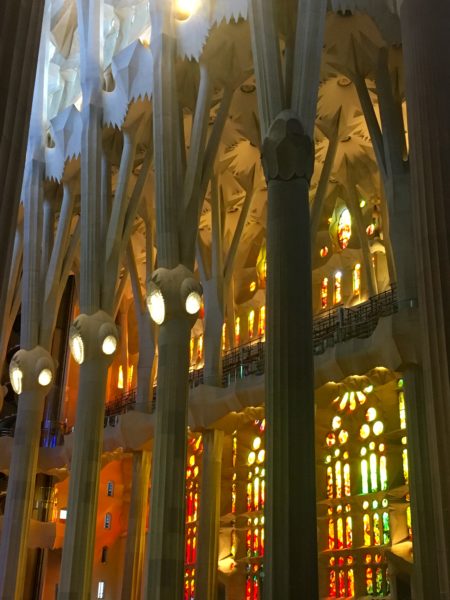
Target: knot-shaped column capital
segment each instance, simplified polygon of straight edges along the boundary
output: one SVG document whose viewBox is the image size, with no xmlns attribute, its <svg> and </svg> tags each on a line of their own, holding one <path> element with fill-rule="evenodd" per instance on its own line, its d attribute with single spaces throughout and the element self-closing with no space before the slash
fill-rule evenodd
<svg viewBox="0 0 450 600">
<path fill-rule="evenodd" d="M 153 273 L 151 280 L 148 285 L 148 291 L 147 303 L 150 315 L 154 322 L 160 325 L 168 320 L 181 317 L 186 317 L 195 321 L 201 306 L 202 286 L 194 277 L 194 273 L 181 264 L 172 269 L 160 268 Z"/>
<path fill-rule="evenodd" d="M 16 394 L 21 394 L 25 392 L 36 391 L 47 392 L 54 378 L 55 372 L 55 364 L 53 359 L 49 352 L 39 345 L 29 350 L 19 349 L 14 355 L 11 361 L 9 369 L 11 384 Z"/>
<path fill-rule="evenodd" d="M 111 363 L 114 354 L 117 348 L 119 337 L 118 329 L 110 315 L 103 311 L 98 311 L 91 315 L 81 314 L 76 318 L 70 329 L 70 333 L 69 342 L 72 355 L 75 361 L 79 364 L 83 364 L 86 360 L 99 359 L 104 359 L 107 364 Z"/>
<path fill-rule="evenodd" d="M 314 167 L 314 146 L 310 137 L 306 134 L 297 114 L 289 110 L 283 110 L 273 122 L 262 145 L 262 164 L 267 181 L 274 180 L 288 181 L 294 179 L 304 179 L 309 182 L 312 176 Z"/>
</svg>

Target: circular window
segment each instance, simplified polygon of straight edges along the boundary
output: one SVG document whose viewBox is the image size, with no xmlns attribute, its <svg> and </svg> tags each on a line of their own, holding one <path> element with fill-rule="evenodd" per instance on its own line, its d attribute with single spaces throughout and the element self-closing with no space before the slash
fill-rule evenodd
<svg viewBox="0 0 450 600">
<path fill-rule="evenodd" d="M 371 431 L 369 425 L 367 424 L 363 424 L 360 429 L 360 436 L 362 439 L 366 439 L 369 436 Z"/>
</svg>

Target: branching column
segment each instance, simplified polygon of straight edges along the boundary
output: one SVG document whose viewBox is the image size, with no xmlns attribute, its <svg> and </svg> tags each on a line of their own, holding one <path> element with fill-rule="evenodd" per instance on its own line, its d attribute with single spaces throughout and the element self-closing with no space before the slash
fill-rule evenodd
<svg viewBox="0 0 450 600">
<path fill-rule="evenodd" d="M 317 578 L 317 535 L 315 490 L 314 395 L 312 336 L 312 298 L 308 185 L 313 171 L 314 153 L 312 141 L 305 133 L 295 113 L 283 111 L 274 121 L 264 141 L 262 159 L 268 185 L 267 252 L 267 323 L 266 406 L 267 428 L 266 438 L 268 494 L 265 515 L 267 541 L 266 546 L 264 597 L 268 599 L 279 598 L 296 599 L 300 590 L 303 597 L 313 600 L 318 597 Z"/>
<path fill-rule="evenodd" d="M 429 581 L 430 588 L 426 590 L 425 600 L 437 598 L 448 600 L 450 596 L 450 326 L 450 212 L 449 208 L 450 186 L 450 113 L 448 109 L 448 99 L 450 95 L 450 53 L 448 45 L 448 32 L 450 25 L 450 4 L 444 0 L 436 0 L 432 7 L 418 0 L 404 0 L 401 13 L 408 110 L 408 123 L 412 185 L 413 213 L 418 264 L 418 294 L 422 331 L 421 339 L 425 396 L 422 400 L 425 419 L 418 434 L 427 438 L 430 454 L 428 466 L 432 484 L 428 492 L 432 504 L 436 537 L 434 544 L 437 569 L 437 581 Z"/>
</svg>

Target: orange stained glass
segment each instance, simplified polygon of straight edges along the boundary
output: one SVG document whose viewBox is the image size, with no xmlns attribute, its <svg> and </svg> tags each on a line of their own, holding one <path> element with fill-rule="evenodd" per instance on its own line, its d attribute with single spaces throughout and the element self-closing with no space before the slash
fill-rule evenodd
<svg viewBox="0 0 450 600">
<path fill-rule="evenodd" d="M 337 498 L 341 498 L 342 496 L 342 469 L 341 471 L 342 466 L 341 461 L 336 461 L 335 466 L 335 477 L 336 493 L 335 497 Z"/>
<path fill-rule="evenodd" d="M 408 504 L 406 511 L 406 517 L 408 532 L 408 536 L 411 541 L 412 538 L 412 529 L 411 512 L 411 508 Z"/>
<path fill-rule="evenodd" d="M 347 516 L 345 522 L 345 547 L 349 548 L 350 547 L 352 546 L 352 518 L 351 516 Z"/>
<path fill-rule="evenodd" d="M 259 510 L 260 503 L 259 501 L 260 481 L 259 477 L 255 477 L 254 481 L 253 482 L 253 490 L 254 496 L 253 505 L 255 510 Z"/>
<path fill-rule="evenodd" d="M 264 509 L 265 501 L 265 479 L 262 479 L 261 482 L 261 496 L 260 508 L 261 510 Z"/>
<path fill-rule="evenodd" d="M 223 323 L 222 330 L 222 351 L 225 352 L 226 350 L 226 323 Z"/>
<path fill-rule="evenodd" d="M 119 366 L 118 375 L 118 381 L 117 385 L 118 389 L 123 389 L 124 387 L 124 382 L 123 369 L 122 365 Z"/>
<path fill-rule="evenodd" d="M 347 573 L 347 594 L 346 592 L 347 597 L 353 597 L 355 594 L 355 587 L 354 572 L 352 568 L 350 568 Z"/>
<path fill-rule="evenodd" d="M 262 306 L 259 311 L 258 326 L 258 336 L 264 336 L 265 332 L 266 311 L 266 310 L 265 306 Z"/>
<path fill-rule="evenodd" d="M 343 520 L 340 516 L 337 520 L 336 524 L 337 530 L 337 545 L 338 549 L 340 549 L 344 547 L 344 535 Z"/>
<path fill-rule="evenodd" d="M 326 444 L 329 448 L 330 447 L 336 444 L 336 435 L 332 432 L 330 432 L 326 437 Z"/>
<path fill-rule="evenodd" d="M 343 429 L 339 432 L 338 437 L 339 443 L 342 445 L 346 443 L 348 439 L 349 435 L 347 430 Z"/>
<path fill-rule="evenodd" d="M 340 569 L 338 575 L 338 597 L 345 597 L 346 593 L 346 587 L 345 582 L 346 584 L 345 571 L 342 569 Z"/>
<path fill-rule="evenodd" d="M 333 473 L 333 469 L 331 466 L 327 467 L 327 497 L 329 498 L 333 498 L 334 494 Z"/>
<path fill-rule="evenodd" d="M 353 293 L 355 296 L 359 296 L 361 291 L 361 265 L 358 263 L 354 266 L 353 271 Z"/>
<path fill-rule="evenodd" d="M 371 530 L 370 517 L 367 513 L 363 515 L 363 519 L 364 541 L 364 546 L 370 546 L 371 544 Z"/>
<path fill-rule="evenodd" d="M 336 584 L 336 573 L 334 569 L 331 569 L 329 573 L 329 597 L 334 598 L 336 598 L 337 591 Z"/>
<path fill-rule="evenodd" d="M 253 338 L 254 327 L 255 317 L 255 311 L 251 310 L 248 316 L 248 335 L 249 339 Z"/>
<path fill-rule="evenodd" d="M 240 317 L 237 317 L 235 320 L 235 346 L 239 346 L 240 344 Z"/>
<path fill-rule="evenodd" d="M 373 570 L 371 567 L 367 567 L 366 570 L 366 588 L 367 594 L 373 594 L 374 589 L 373 586 Z"/>
<path fill-rule="evenodd" d="M 327 308 L 328 304 L 328 277 L 324 277 L 322 281 L 321 286 L 321 308 L 323 309 Z"/>
<path fill-rule="evenodd" d="M 350 496 L 351 494 L 351 489 L 350 470 L 350 466 L 347 462 L 346 464 L 345 462 L 343 470 L 344 480 L 344 492 L 345 496 Z"/>
<path fill-rule="evenodd" d="M 381 534 L 381 530 L 380 517 L 378 513 L 374 513 L 373 518 L 373 540 L 375 545 L 380 545 L 382 542 Z"/>
<path fill-rule="evenodd" d="M 253 486 L 251 481 L 250 480 L 247 484 L 247 511 L 251 511 L 253 508 Z"/>
<path fill-rule="evenodd" d="M 198 337 L 197 344 L 197 361 L 201 361 L 203 357 L 203 335 L 201 335 Z"/>
<path fill-rule="evenodd" d="M 334 521 L 333 519 L 329 519 L 328 524 L 328 547 L 330 550 L 335 548 L 336 544 L 335 535 L 334 525 Z"/>
</svg>

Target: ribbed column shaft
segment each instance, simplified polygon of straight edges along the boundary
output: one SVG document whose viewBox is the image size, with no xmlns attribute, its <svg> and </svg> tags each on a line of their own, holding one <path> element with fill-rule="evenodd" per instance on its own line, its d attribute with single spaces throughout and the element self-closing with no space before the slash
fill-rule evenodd
<svg viewBox="0 0 450 600">
<path fill-rule="evenodd" d="M 122 588 L 122 600 L 139 600 L 141 596 L 141 591 L 146 535 L 146 523 L 151 460 L 149 451 L 133 452 L 132 484 L 128 523 L 128 528 L 125 552 L 125 559 Z"/>
<path fill-rule="evenodd" d="M 17 415 L 13 448 L 7 492 L 7 499 L 1 535 L 0 557 L 0 599 L 5 600 L 22 600 L 25 577 L 25 571 L 29 524 L 31 514 L 41 429 L 41 422 L 44 406 L 45 392 L 33 390 L 20 394 L 20 409 Z"/>
<path fill-rule="evenodd" d="M 78 402 L 77 406 L 75 432 L 76 437 L 72 455 L 69 494 L 68 513 L 64 539 L 64 548 L 61 565 L 58 600 L 83 600 L 90 598 L 92 570 L 96 526 L 99 476 L 103 443 L 104 411 L 105 393 L 108 365 L 104 358 L 96 359 L 91 358 L 80 366 Z"/>
<path fill-rule="evenodd" d="M 196 575 L 196 595 L 199 599 L 208 600 L 215 600 L 217 596 L 218 543 L 220 514 L 221 473 L 224 431 L 213 430 L 203 432 L 203 448 L 202 469 L 200 493 Z"/>
<path fill-rule="evenodd" d="M 426 423 L 422 426 L 420 434 L 427 437 L 430 456 L 428 465 L 432 484 L 429 493 L 434 515 L 436 536 L 435 543 L 435 556 L 438 573 L 438 595 L 430 594 L 426 598 L 450 599 L 450 364 L 450 212 L 449 208 L 450 188 L 450 112 L 448 108 L 448 99 L 450 95 L 450 51 L 448 45 L 448 31 L 450 27 L 450 4 L 444 0 L 436 0 L 432 6 L 419 0 L 404 0 L 401 13 L 408 113 L 414 227 L 418 262 L 418 294 L 422 328 L 421 339 L 424 378 Z"/>
<path fill-rule="evenodd" d="M 190 323 L 183 317 L 170 319 L 161 325 L 159 336 L 159 353 L 155 432 L 153 451 L 152 488 L 151 493 L 147 588 L 143 597 L 148 600 L 173 600 L 183 597 L 185 521 L 185 484 L 187 409 Z"/>
<path fill-rule="evenodd" d="M 266 445 L 267 500 L 265 509 L 266 541 L 264 599 L 297 599 L 300 589 L 302 597 L 312 600 L 318 598 L 315 475 L 313 355 L 312 350 L 312 305 L 308 183 L 304 178 L 286 181 L 273 179 L 268 184 L 267 256 L 266 411 L 267 424 Z"/>
</svg>

